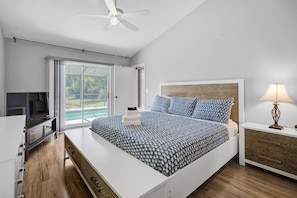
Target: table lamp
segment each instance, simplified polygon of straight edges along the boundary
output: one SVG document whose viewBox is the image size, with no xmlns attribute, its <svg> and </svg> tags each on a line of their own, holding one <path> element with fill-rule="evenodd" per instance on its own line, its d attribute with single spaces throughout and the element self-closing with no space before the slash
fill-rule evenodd
<svg viewBox="0 0 297 198">
<path fill-rule="evenodd" d="M 271 128 L 281 130 L 283 129 L 283 126 L 278 125 L 278 121 L 280 117 L 281 113 L 278 107 L 279 103 L 294 103 L 294 101 L 288 94 L 286 88 L 284 84 L 276 83 L 274 84 L 270 84 L 269 87 L 263 97 L 260 98 L 260 100 L 273 102 L 274 107 L 273 108 L 271 112 L 273 120 L 274 120 L 274 124 L 270 125 L 269 128 Z"/>
</svg>

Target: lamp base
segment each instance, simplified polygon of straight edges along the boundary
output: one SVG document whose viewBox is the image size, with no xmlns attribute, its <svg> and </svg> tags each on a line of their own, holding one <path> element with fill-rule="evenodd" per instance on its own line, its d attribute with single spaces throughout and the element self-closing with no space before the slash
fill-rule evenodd
<svg viewBox="0 0 297 198">
<path fill-rule="evenodd" d="M 273 124 L 269 126 L 269 128 L 278 129 L 279 130 L 283 130 L 284 128 L 284 127 L 277 124 Z"/>
<path fill-rule="evenodd" d="M 278 126 L 278 121 L 280 117 L 281 113 L 278 107 L 278 103 L 276 102 L 274 102 L 273 105 L 274 106 L 271 112 L 274 122 L 274 124 L 270 125 L 269 128 L 271 128 L 279 130 L 283 130 L 284 127 L 279 125 Z"/>
</svg>

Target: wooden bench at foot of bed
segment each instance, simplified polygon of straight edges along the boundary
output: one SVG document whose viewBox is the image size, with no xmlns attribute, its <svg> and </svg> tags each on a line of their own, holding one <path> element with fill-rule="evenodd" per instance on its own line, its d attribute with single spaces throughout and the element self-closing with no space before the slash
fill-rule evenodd
<svg viewBox="0 0 297 198">
<path fill-rule="evenodd" d="M 108 197 L 112 198 L 116 197 L 131 198 L 141 197 L 145 198 L 168 197 L 166 194 L 167 193 L 166 184 L 167 177 L 163 175 L 155 170 L 107 141 L 98 135 L 91 132 L 89 128 L 81 128 L 70 130 L 65 132 L 65 151 L 72 161 L 80 175 L 90 190 L 94 197 Z"/>
</svg>

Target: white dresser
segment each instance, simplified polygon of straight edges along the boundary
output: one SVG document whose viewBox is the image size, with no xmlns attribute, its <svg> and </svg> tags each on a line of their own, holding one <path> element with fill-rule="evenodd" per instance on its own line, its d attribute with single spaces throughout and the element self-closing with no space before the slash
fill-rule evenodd
<svg viewBox="0 0 297 198">
<path fill-rule="evenodd" d="M 25 142 L 25 129 L 24 131 L 26 117 L 23 115 L 18 116 L 0 117 L 0 170 L 0 197 L 7 198 L 22 197 L 22 184 L 24 168 Z"/>
</svg>

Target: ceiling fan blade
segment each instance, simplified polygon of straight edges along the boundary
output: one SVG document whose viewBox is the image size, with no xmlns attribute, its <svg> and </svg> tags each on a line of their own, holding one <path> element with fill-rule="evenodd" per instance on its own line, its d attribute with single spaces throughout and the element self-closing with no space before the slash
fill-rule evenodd
<svg viewBox="0 0 297 198">
<path fill-rule="evenodd" d="M 83 16 L 90 17 L 103 18 L 110 18 L 108 16 L 104 15 L 93 14 L 87 13 L 78 13 L 78 15 Z"/>
<path fill-rule="evenodd" d="M 125 20 L 123 20 L 119 22 L 121 23 L 125 26 L 133 31 L 135 31 L 135 32 L 139 30 L 139 28 L 129 22 Z"/>
<path fill-rule="evenodd" d="M 116 15 L 117 14 L 117 10 L 115 4 L 113 0 L 104 0 L 107 7 L 109 11 L 112 15 Z"/>
<path fill-rule="evenodd" d="M 129 12 L 125 13 L 121 16 L 126 19 L 131 18 L 142 16 L 146 16 L 150 15 L 150 11 L 148 10 L 139 10 L 141 11 Z"/>
</svg>

